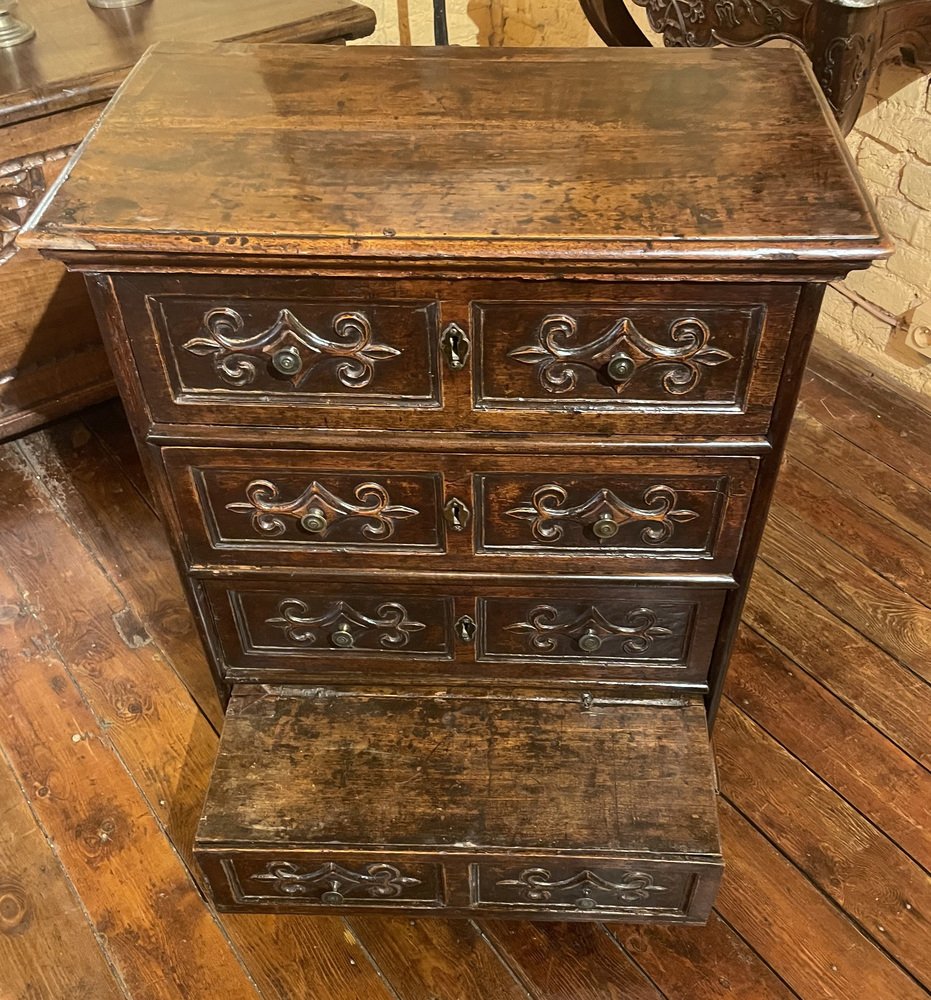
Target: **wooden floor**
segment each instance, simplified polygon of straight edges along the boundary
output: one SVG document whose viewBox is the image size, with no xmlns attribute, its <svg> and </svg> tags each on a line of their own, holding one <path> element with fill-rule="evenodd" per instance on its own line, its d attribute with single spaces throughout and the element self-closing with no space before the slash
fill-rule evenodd
<svg viewBox="0 0 931 1000">
<path fill-rule="evenodd" d="M 931 696 L 931 415 L 867 376 L 851 372 L 841 355 L 819 353 L 808 376 L 715 734 L 727 874 L 715 914 L 705 929 L 330 917 L 216 916 L 199 890 L 189 848 L 217 742 L 220 711 L 120 409 L 110 403 L 0 449 L 0 1000 L 110 1000 L 118 997 L 229 1000 L 256 996 L 294 1000 L 703 1000 L 707 998 L 899 1000 L 927 997 L 931 979 Z"/>
</svg>

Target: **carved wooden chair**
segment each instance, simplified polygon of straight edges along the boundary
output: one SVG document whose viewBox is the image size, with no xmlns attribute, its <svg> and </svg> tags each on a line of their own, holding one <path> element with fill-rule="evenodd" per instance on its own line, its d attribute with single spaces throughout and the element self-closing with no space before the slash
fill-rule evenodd
<svg viewBox="0 0 931 1000">
<path fill-rule="evenodd" d="M 661 34 L 666 47 L 696 47 L 723 44 L 737 46 L 756 45 L 772 39 L 788 39 L 806 50 L 816 75 L 845 134 L 852 127 L 861 109 L 870 73 L 884 60 L 899 56 L 907 63 L 931 71 L 931 0 L 579 0 L 589 22 L 609 46 L 643 46 L 652 44 L 635 20 L 626 4 L 633 3 L 645 9 L 651 29 Z"/>
</svg>

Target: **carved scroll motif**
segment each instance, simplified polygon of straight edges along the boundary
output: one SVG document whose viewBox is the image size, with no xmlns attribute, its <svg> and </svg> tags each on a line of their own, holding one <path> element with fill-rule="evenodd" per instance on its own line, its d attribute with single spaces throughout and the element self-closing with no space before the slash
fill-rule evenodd
<svg viewBox="0 0 931 1000">
<path fill-rule="evenodd" d="M 710 346 L 711 332 L 705 322 L 693 317 L 682 317 L 672 322 L 668 331 L 669 344 L 658 343 L 645 337 L 627 316 L 618 320 L 603 334 L 588 343 L 572 346 L 578 330 L 577 321 L 571 316 L 559 314 L 544 317 L 536 336 L 536 343 L 513 350 L 507 355 L 518 363 L 536 366 L 540 384 L 545 391 L 559 395 L 570 393 L 577 388 L 580 369 L 588 369 L 601 381 L 613 386 L 615 392 L 620 396 L 634 380 L 644 372 L 658 370 L 662 373 L 661 384 L 664 390 L 674 396 L 686 395 L 700 383 L 703 369 L 734 360 L 730 352 Z"/>
<path fill-rule="evenodd" d="M 366 482 L 355 487 L 354 494 L 358 504 L 344 500 L 316 481 L 312 482 L 299 496 L 291 500 L 283 500 L 279 486 L 269 481 L 256 479 L 246 486 L 246 500 L 227 504 L 225 508 L 235 513 L 250 514 L 253 528 L 261 534 L 274 537 L 282 535 L 287 530 L 287 519 L 306 524 L 305 519 L 314 511 L 325 523 L 322 528 L 314 531 L 323 539 L 332 527 L 348 519 L 364 519 L 361 531 L 366 538 L 383 541 L 393 536 L 396 521 L 416 516 L 421 512 L 413 508 L 390 503 L 388 491 L 378 483 Z"/>
<path fill-rule="evenodd" d="M 824 60 L 819 82 L 835 112 L 841 113 L 866 83 L 868 77 L 874 67 L 870 57 L 874 47 L 874 35 L 855 34 L 832 39 L 824 51 Z"/>
<path fill-rule="evenodd" d="M 214 368 L 223 381 L 238 388 L 254 382 L 260 365 L 267 368 L 275 355 L 283 351 L 291 351 L 300 362 L 295 371 L 286 378 L 294 388 L 300 388 L 327 360 L 340 359 L 335 369 L 337 380 L 348 389 L 366 387 L 373 378 L 376 363 L 397 357 L 402 351 L 373 341 L 372 325 L 366 315 L 358 311 L 341 312 L 332 318 L 333 338 L 326 338 L 304 326 L 289 309 L 282 309 L 270 327 L 254 335 L 243 335 L 245 321 L 235 309 L 223 307 L 208 311 L 201 322 L 206 335 L 195 337 L 183 344 L 183 349 L 197 356 L 212 356 Z"/>
<path fill-rule="evenodd" d="M 624 872 L 620 881 L 610 881 L 586 868 L 572 876 L 559 880 L 552 879 L 551 871 L 540 868 L 525 869 L 516 879 L 502 880 L 496 883 L 500 887 L 515 887 L 520 897 L 529 902 L 570 902 L 582 910 L 609 909 L 620 903 L 635 903 L 648 898 L 651 893 L 659 893 L 667 891 L 666 887 L 655 884 L 652 875 L 644 872 Z M 595 898 L 595 894 L 600 894 L 602 899 Z"/>
<path fill-rule="evenodd" d="M 652 30 L 661 34 L 666 47 L 700 47 L 728 41 L 739 43 L 745 35 L 754 42 L 800 32 L 805 12 L 811 5 L 811 0 L 794 0 L 788 3 L 774 3 L 767 0 L 664 0 L 633 0 L 637 5 L 645 9 Z"/>
<path fill-rule="evenodd" d="M 16 237 L 44 194 L 47 187 L 45 169 L 46 165 L 69 156 L 77 145 L 69 145 L 21 157 L 0 163 L 0 266 L 11 259 L 17 253 Z"/>
<path fill-rule="evenodd" d="M 614 492 L 608 489 L 599 490 L 583 504 L 565 507 L 568 497 L 566 489 L 556 484 L 547 484 L 535 489 L 529 505 L 517 507 L 507 511 L 507 515 L 516 519 L 530 521 L 533 535 L 540 541 L 551 542 L 560 540 L 564 533 L 563 522 L 572 522 L 585 526 L 590 526 L 606 516 L 619 525 L 635 522 L 647 522 L 640 533 L 643 543 L 658 545 L 672 538 L 676 523 L 686 523 L 698 517 L 698 512 L 678 506 L 678 493 L 667 485 L 658 484 L 648 488 L 643 495 L 644 507 L 638 507 L 620 499 Z"/>
<path fill-rule="evenodd" d="M 403 875 L 397 867 L 383 863 L 367 864 L 358 872 L 329 861 L 313 871 L 302 872 L 298 866 L 290 862 L 269 862 L 264 873 L 252 875 L 250 880 L 268 883 L 277 891 L 286 895 L 308 895 L 314 890 L 321 889 L 320 902 L 336 906 L 350 896 L 365 896 L 376 899 L 399 897 L 406 887 L 421 884 L 419 879 Z"/>
<path fill-rule="evenodd" d="M 585 635 L 594 635 L 601 639 L 625 637 L 620 647 L 623 653 L 630 655 L 642 653 L 649 649 L 655 640 L 672 634 L 670 629 L 657 625 L 657 614 L 648 608 L 634 609 L 628 612 L 621 623 L 612 622 L 594 606 L 584 613 L 567 621 L 560 619 L 560 611 L 549 605 L 539 605 L 528 614 L 526 621 L 511 624 L 505 627 L 510 631 L 529 635 L 530 646 L 536 651 L 551 652 L 556 650 L 560 636 L 575 639 Z"/>
<path fill-rule="evenodd" d="M 407 609 L 398 602 L 386 602 L 377 607 L 374 617 L 364 614 L 342 600 L 329 604 L 320 614 L 313 614 L 305 602 L 295 598 L 288 598 L 280 601 L 277 606 L 278 616 L 267 619 L 266 623 L 273 627 L 282 629 L 289 640 L 304 645 L 315 645 L 321 631 L 335 628 L 352 638 L 353 642 L 345 645 L 350 647 L 357 638 L 371 632 L 381 632 L 379 639 L 380 646 L 390 649 L 404 648 L 408 643 L 412 633 L 426 629 L 426 624 L 409 619 Z"/>
</svg>

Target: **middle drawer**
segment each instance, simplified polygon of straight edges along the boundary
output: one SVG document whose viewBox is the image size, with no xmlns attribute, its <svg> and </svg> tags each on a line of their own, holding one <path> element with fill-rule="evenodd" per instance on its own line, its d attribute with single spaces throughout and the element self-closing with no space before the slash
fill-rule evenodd
<svg viewBox="0 0 931 1000">
<path fill-rule="evenodd" d="M 733 567 L 759 463 L 754 456 L 639 454 L 617 457 L 418 454 L 166 447 L 163 456 L 193 565 L 257 565 L 261 567 L 386 569 L 479 572 L 568 572 L 574 574 L 729 573 Z"/>
</svg>

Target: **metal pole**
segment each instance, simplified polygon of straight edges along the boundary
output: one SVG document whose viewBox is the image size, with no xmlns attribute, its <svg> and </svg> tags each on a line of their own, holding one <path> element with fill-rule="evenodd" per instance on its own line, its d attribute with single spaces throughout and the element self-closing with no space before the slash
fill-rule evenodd
<svg viewBox="0 0 931 1000">
<path fill-rule="evenodd" d="M 433 0 L 434 20 L 434 31 L 435 45 L 440 46 L 448 45 L 448 32 L 445 0 Z"/>
</svg>

